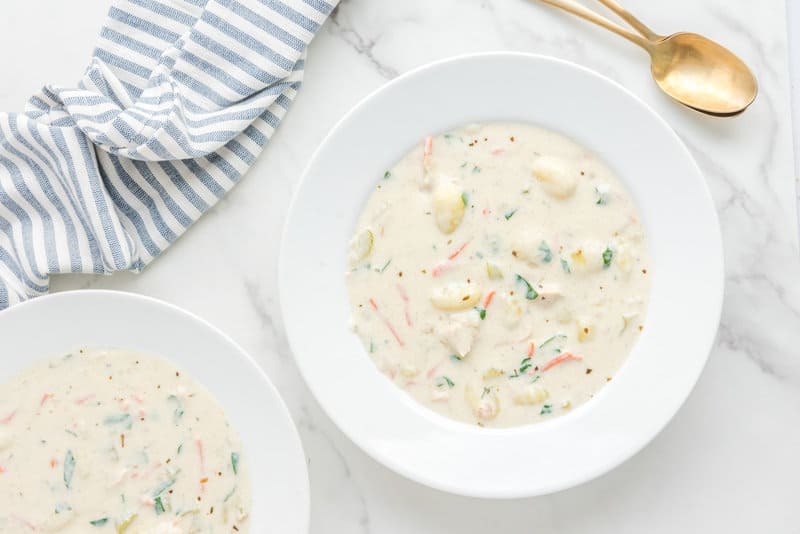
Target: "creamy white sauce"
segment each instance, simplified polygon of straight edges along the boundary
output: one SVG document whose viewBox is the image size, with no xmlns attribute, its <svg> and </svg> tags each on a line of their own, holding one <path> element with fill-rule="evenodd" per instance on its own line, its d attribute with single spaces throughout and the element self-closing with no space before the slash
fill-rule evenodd
<svg viewBox="0 0 800 534">
<path fill-rule="evenodd" d="M 32 366 L 0 387 L 0 533 L 48 532 L 77 533 L 175 534 L 247 531 L 251 496 L 247 465 L 238 436 L 229 425 L 225 413 L 208 391 L 163 359 L 124 351 L 82 350 Z"/>
<path fill-rule="evenodd" d="M 425 140 L 384 174 L 365 205 L 350 245 L 347 282 L 352 308 L 352 324 L 378 368 L 422 404 L 453 419 L 484 426 L 504 427 L 533 423 L 565 413 L 590 399 L 615 373 L 629 353 L 643 326 L 651 279 L 643 226 L 629 193 L 611 170 L 589 151 L 561 135 L 526 124 L 492 123 L 465 127 Z"/>
</svg>

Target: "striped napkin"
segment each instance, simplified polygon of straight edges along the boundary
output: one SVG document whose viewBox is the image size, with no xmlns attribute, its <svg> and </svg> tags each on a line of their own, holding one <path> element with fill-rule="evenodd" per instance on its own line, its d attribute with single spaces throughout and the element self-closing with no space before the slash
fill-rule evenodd
<svg viewBox="0 0 800 534">
<path fill-rule="evenodd" d="M 118 0 L 111 8 L 90 65 L 77 87 L 48 86 L 29 100 L 25 113 L 0 113 L 0 309 L 47 292 L 49 274 L 69 272 L 108 273 L 119 270 L 140 271 L 239 181 L 268 141 L 293 100 L 302 80 L 306 46 L 339 0 Z"/>
</svg>

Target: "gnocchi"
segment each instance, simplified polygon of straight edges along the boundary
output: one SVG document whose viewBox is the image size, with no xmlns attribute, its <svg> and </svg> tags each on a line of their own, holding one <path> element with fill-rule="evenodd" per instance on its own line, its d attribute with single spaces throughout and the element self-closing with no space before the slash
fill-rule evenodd
<svg viewBox="0 0 800 534">
<path fill-rule="evenodd" d="M 462 189 L 450 181 L 445 181 L 437 186 L 433 193 L 433 211 L 435 218 L 436 224 L 440 231 L 446 234 L 453 233 L 463 220 L 466 202 L 465 202 Z"/>
<path fill-rule="evenodd" d="M 534 162 L 532 174 L 539 182 L 546 193 L 558 199 L 565 199 L 573 195 L 577 186 L 577 179 L 575 171 L 570 163 L 560 158 L 548 156 L 541 156 Z"/>
</svg>

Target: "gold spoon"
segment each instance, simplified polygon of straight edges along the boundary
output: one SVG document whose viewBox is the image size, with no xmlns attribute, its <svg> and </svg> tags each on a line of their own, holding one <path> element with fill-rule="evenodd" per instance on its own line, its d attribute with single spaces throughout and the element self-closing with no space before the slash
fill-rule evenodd
<svg viewBox="0 0 800 534">
<path fill-rule="evenodd" d="M 667 36 L 658 35 L 613 0 L 598 0 L 632 26 L 641 36 L 629 31 L 571 0 L 540 0 L 545 3 L 560 8 L 603 27 L 623 37 L 645 49 L 651 57 L 651 72 L 655 81 L 663 91 L 677 101 L 693 109 L 713 116 L 734 116 L 744 111 L 754 100 L 758 90 L 756 78 L 743 61 L 723 46 L 703 36 L 692 33 L 678 33 Z"/>
</svg>

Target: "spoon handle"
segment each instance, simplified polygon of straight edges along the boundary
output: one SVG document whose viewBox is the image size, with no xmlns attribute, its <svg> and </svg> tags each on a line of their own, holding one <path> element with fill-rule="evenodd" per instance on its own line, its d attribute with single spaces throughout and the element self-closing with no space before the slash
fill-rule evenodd
<svg viewBox="0 0 800 534">
<path fill-rule="evenodd" d="M 656 41 L 664 37 L 654 32 L 647 26 L 618 3 L 614 0 L 597 0 L 616 14 L 647 39 L 651 41 Z"/>
<path fill-rule="evenodd" d="M 600 15 L 571 0 L 540 0 L 542 2 L 561 9 L 578 16 L 600 26 L 617 34 L 650 52 L 653 45 L 650 41 L 612 22 Z"/>
</svg>

